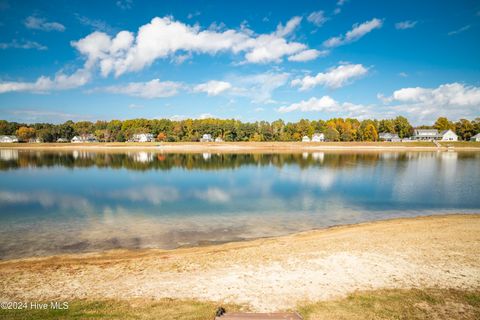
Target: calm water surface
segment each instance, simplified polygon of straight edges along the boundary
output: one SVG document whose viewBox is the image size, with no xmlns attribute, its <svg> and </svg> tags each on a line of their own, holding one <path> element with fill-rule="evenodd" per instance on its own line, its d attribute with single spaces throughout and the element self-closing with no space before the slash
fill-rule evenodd
<svg viewBox="0 0 480 320">
<path fill-rule="evenodd" d="M 464 212 L 480 212 L 480 153 L 432 152 L 308 153 L 284 154 L 169 154 L 150 152 L 131 152 L 117 153 L 76 151 L 46 152 L 2 149 L 0 155 L 0 259 L 73 252 L 103 250 L 117 248 L 170 248 L 285 234 L 320 227 L 397 217 Z"/>
</svg>

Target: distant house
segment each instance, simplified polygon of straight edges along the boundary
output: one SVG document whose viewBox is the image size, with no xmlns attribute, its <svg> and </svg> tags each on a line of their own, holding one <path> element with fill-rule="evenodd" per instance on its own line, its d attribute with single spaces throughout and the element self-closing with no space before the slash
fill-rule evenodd
<svg viewBox="0 0 480 320">
<path fill-rule="evenodd" d="M 437 140 L 437 138 L 439 134 L 438 130 L 434 129 L 414 129 L 414 133 L 412 137 L 413 140 L 426 140 L 428 141 L 433 140 Z"/>
<path fill-rule="evenodd" d="M 439 134 L 440 140 L 445 141 L 458 141 L 458 136 L 456 133 L 449 129 L 450 130 L 445 130 L 443 131 Z"/>
<path fill-rule="evenodd" d="M 480 133 L 477 133 L 477 134 L 471 137 L 470 140 L 471 141 L 473 141 L 480 142 Z"/>
<path fill-rule="evenodd" d="M 55 142 L 60 143 L 67 143 L 70 141 L 68 139 L 64 138 L 60 138 Z"/>
<path fill-rule="evenodd" d="M 134 134 L 131 140 L 133 142 L 151 142 L 155 141 L 154 135 L 149 133 L 142 133 L 138 134 Z"/>
<path fill-rule="evenodd" d="M 451 130 L 445 130 L 441 132 L 435 129 L 415 129 L 414 134 L 412 138 L 413 140 L 426 141 L 438 140 L 447 141 L 458 141 L 458 136 Z"/>
<path fill-rule="evenodd" d="M 14 143 L 18 142 L 18 138 L 16 136 L 12 135 L 1 135 L 0 138 L 0 143 Z"/>
<path fill-rule="evenodd" d="M 325 137 L 323 133 L 317 133 L 313 134 L 311 141 L 314 142 L 323 142 L 325 141 Z"/>
<path fill-rule="evenodd" d="M 303 136 L 302 141 L 303 142 L 310 142 L 311 141 L 309 137 L 307 136 Z"/>
<path fill-rule="evenodd" d="M 381 132 L 383 133 L 379 133 L 379 140 L 381 141 L 396 142 L 400 142 L 401 140 L 398 135 L 399 134 L 395 134 L 387 132 Z"/>
<path fill-rule="evenodd" d="M 217 137 L 216 139 L 215 137 L 215 142 L 224 142 L 224 141 L 221 137 Z"/>
<path fill-rule="evenodd" d="M 74 136 L 71 141 L 73 143 L 93 143 L 98 142 L 94 135 L 90 134 L 86 135 L 76 136 Z"/>
<path fill-rule="evenodd" d="M 29 139 L 28 143 L 41 143 L 43 142 L 42 139 L 38 138 L 32 138 L 30 139 Z"/>
<path fill-rule="evenodd" d="M 200 140 L 200 142 L 213 142 L 213 139 L 211 134 L 204 134 Z"/>
</svg>

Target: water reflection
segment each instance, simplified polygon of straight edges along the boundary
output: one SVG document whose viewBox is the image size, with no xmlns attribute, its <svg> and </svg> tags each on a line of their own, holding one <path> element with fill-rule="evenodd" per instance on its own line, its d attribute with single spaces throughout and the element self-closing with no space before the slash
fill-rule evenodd
<svg viewBox="0 0 480 320">
<path fill-rule="evenodd" d="M 480 190 L 480 153 L 426 152 L 345 153 L 321 152 L 290 154 L 166 154 L 146 151 L 121 153 L 75 151 L 69 152 L 48 152 L 13 150 L 0 150 L 0 258 L 119 248 L 175 247 L 283 234 L 324 226 L 393 217 L 450 212 L 474 212 L 480 209 L 478 194 Z"/>
</svg>

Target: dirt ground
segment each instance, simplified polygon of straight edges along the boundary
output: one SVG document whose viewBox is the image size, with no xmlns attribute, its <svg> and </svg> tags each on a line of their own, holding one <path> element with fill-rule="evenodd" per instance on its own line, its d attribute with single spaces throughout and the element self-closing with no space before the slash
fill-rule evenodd
<svg viewBox="0 0 480 320">
<path fill-rule="evenodd" d="M 253 310 L 262 311 L 284 310 L 295 307 L 299 302 L 328 300 L 343 297 L 355 291 L 383 289 L 444 288 L 476 290 L 480 289 L 480 214 L 437 216 L 391 220 L 330 228 L 287 236 L 211 246 L 168 250 L 116 251 L 6 261 L 0 262 L 0 301 L 22 300 L 125 299 L 141 298 L 156 299 L 167 298 L 208 300 L 247 305 Z"/>
</svg>

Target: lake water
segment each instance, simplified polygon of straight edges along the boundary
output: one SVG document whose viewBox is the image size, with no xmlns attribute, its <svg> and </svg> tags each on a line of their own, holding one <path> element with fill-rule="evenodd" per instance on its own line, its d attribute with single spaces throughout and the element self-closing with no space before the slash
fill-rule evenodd
<svg viewBox="0 0 480 320">
<path fill-rule="evenodd" d="M 286 154 L 170 154 L 151 152 L 133 152 L 35 151 L 0 149 L 0 259 L 123 248 L 171 248 L 286 234 L 315 228 L 389 218 L 445 213 L 480 212 L 480 153 L 457 152 L 370 152 L 366 153 L 324 152 Z"/>
</svg>

